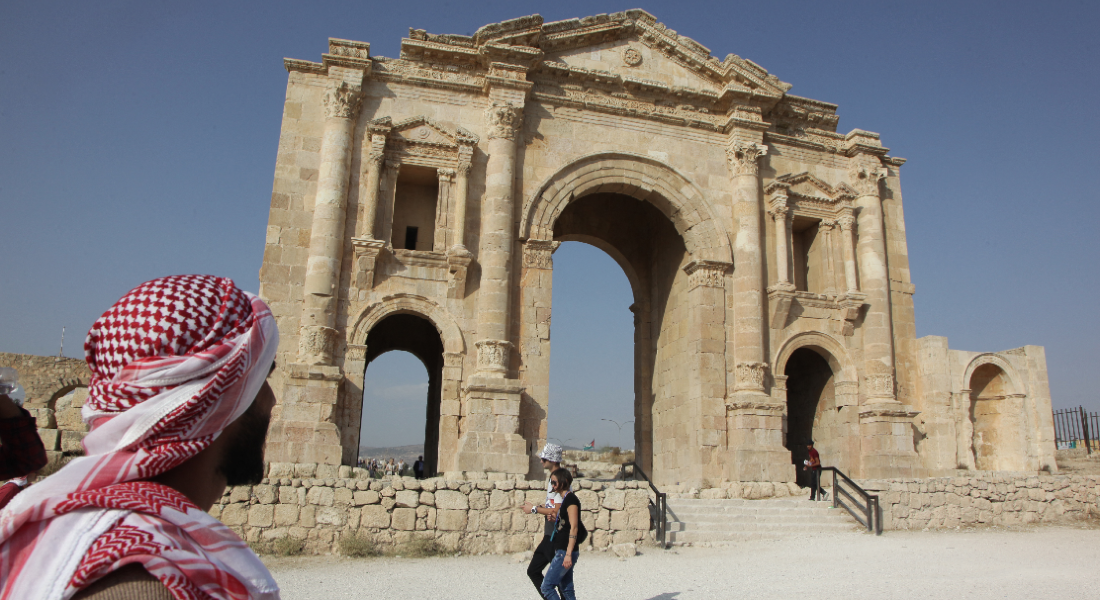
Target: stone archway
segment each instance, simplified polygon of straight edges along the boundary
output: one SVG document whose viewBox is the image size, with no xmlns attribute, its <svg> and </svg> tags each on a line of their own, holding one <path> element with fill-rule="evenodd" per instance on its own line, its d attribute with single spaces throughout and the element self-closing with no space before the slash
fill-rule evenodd
<svg viewBox="0 0 1100 600">
<path fill-rule="evenodd" d="M 521 418 L 522 433 L 529 441 L 546 439 L 546 415 L 551 408 L 549 372 L 549 322 L 553 264 L 551 254 L 561 241 L 580 241 L 604 250 L 623 268 L 635 296 L 631 310 L 635 315 L 634 440 L 638 461 L 658 482 L 720 480 L 724 464 L 719 455 L 725 448 L 725 422 L 704 418 L 723 404 L 726 391 L 726 290 L 733 258 L 728 233 L 713 214 L 700 189 L 676 170 L 649 157 L 625 153 L 602 153 L 583 157 L 556 172 L 527 200 L 521 213 L 520 238 L 525 241 L 521 280 L 519 340 L 528 388 Z"/>
<path fill-rule="evenodd" d="M 806 475 L 802 468 L 803 461 L 808 457 L 806 442 L 812 438 L 825 466 L 836 466 L 847 473 L 854 473 L 860 454 L 858 420 L 855 410 L 858 400 L 858 381 L 855 374 L 855 369 L 842 345 L 830 336 L 816 332 L 803 332 L 789 339 L 778 352 L 775 361 L 776 392 L 785 396 L 786 408 L 784 431 L 784 446 L 790 451 L 798 483 L 806 485 Z"/>
<path fill-rule="evenodd" d="M 426 298 L 411 294 L 395 294 L 363 308 L 349 324 L 344 364 L 347 388 L 338 421 L 341 437 L 344 464 L 355 465 L 361 427 L 363 380 L 368 364 L 383 353 L 393 350 L 407 350 L 423 362 L 429 374 L 429 387 L 425 439 L 426 447 L 432 444 L 437 448 L 433 456 L 424 456 L 431 472 L 442 472 L 453 469 L 450 461 L 456 452 L 459 433 L 460 400 L 466 344 L 464 334 L 449 312 Z M 392 330 L 404 327 L 414 327 L 418 335 L 408 335 Z M 430 339 L 434 337 L 439 347 L 434 347 Z"/>
<path fill-rule="evenodd" d="M 985 354 L 974 358 L 965 370 L 964 379 L 969 401 L 963 430 L 970 434 L 966 441 L 973 466 L 978 470 L 1005 471 L 1018 471 L 1028 469 L 1028 446 L 1026 432 L 1030 430 L 1028 414 L 1022 384 L 1011 365 L 1004 359 L 992 354 Z"/>
</svg>

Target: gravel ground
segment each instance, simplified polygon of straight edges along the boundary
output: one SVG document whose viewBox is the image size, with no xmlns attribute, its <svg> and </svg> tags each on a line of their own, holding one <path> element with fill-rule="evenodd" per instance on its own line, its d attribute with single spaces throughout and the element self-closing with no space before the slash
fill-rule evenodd
<svg viewBox="0 0 1100 600">
<path fill-rule="evenodd" d="M 1092 526 L 917 532 L 886 532 L 880 538 L 861 533 L 818 535 L 795 540 L 755 541 L 714 548 L 643 549 L 640 555 L 624 560 L 605 552 L 582 553 L 576 568 L 576 589 L 580 598 L 647 600 L 687 600 L 721 598 L 856 598 L 881 599 L 926 598 L 1034 599 L 1039 598 L 1100 598 L 1100 528 Z M 327 600 L 372 598 L 401 599 L 539 598 L 525 575 L 525 565 L 514 556 L 466 556 L 419 559 L 388 558 L 350 559 L 335 557 L 264 558 L 288 600 Z"/>
</svg>

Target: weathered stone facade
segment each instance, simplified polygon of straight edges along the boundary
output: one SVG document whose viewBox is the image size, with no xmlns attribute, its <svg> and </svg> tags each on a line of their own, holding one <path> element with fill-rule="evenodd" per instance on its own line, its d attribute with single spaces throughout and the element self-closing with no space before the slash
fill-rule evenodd
<svg viewBox="0 0 1100 600">
<path fill-rule="evenodd" d="M 391 349 L 410 350 L 430 371 L 426 453 L 432 472 L 489 472 L 542 477 L 532 457 L 547 435 L 553 252 L 562 241 L 584 241 L 605 250 L 624 268 L 635 296 L 635 442 L 639 460 L 658 483 L 707 488 L 725 481 L 791 482 L 812 435 L 828 462 L 860 478 L 935 475 L 965 469 L 1055 469 L 1049 394 L 1042 348 L 978 355 L 949 351 L 943 338 L 916 339 L 900 182 L 902 159 L 890 156 L 875 132 L 837 133 L 836 105 L 790 95 L 790 86 L 752 62 L 731 54 L 720 61 L 701 45 L 664 27 L 643 10 L 549 23 L 536 15 L 485 26 L 469 37 L 411 30 L 398 58 L 371 57 L 369 43 L 333 39 L 321 63 L 287 59 L 288 78 L 260 293 L 272 304 L 283 339 L 275 383 L 280 398 L 268 448 L 273 461 L 351 465 L 356 458 L 364 371 L 370 360 Z"/>
</svg>

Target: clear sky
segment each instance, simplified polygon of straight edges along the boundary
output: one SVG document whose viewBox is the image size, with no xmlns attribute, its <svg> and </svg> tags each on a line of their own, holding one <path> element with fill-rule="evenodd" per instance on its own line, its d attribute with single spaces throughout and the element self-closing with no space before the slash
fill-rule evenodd
<svg viewBox="0 0 1100 600">
<path fill-rule="evenodd" d="M 396 56 L 409 27 L 468 35 L 484 24 L 538 12 L 549 21 L 632 8 L 599 0 L 534 3 L 491 1 L 475 2 L 188 2 L 8 2 L 0 20 L 0 310 L 0 351 L 56 354 L 62 325 L 68 328 L 65 354 L 77 357 L 81 338 L 96 317 L 131 286 L 158 275 L 200 271 L 230 276 L 244 288 L 256 291 L 286 82 L 282 57 L 319 60 L 330 36 L 371 42 L 373 55 Z M 730 52 L 752 60 L 794 86 L 790 93 L 839 104 L 840 132 L 858 128 L 879 132 L 892 154 L 910 159 L 901 175 L 919 334 L 947 335 L 953 348 L 988 351 L 1033 344 L 1046 346 L 1054 405 L 1100 408 L 1095 382 L 1100 335 L 1097 225 L 1100 215 L 1097 189 L 1100 73 L 1100 8 L 1093 2 L 682 2 L 641 5 L 670 27 L 706 45 L 719 59 Z M 610 442 L 615 428 L 599 419 L 631 419 L 629 289 L 614 263 L 592 248 L 567 243 L 556 255 L 554 342 L 551 436 Z M 423 368 L 416 365 L 379 375 L 369 402 L 422 402 Z M 371 444 L 405 443 L 423 427 L 418 422 L 399 438 Z M 588 389 L 600 402 L 580 397 Z M 572 424 L 554 415 L 575 415 Z"/>
</svg>

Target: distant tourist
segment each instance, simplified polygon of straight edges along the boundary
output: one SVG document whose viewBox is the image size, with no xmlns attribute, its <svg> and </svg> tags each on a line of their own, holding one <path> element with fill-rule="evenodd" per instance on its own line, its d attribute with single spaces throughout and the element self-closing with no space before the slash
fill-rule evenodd
<svg viewBox="0 0 1100 600">
<path fill-rule="evenodd" d="M 553 554 L 540 588 L 540 592 L 546 600 L 576 600 L 573 580 L 574 568 L 579 556 L 579 547 L 586 540 L 587 531 L 580 518 L 581 504 L 576 494 L 571 493 L 572 475 L 567 469 L 559 468 L 551 473 L 551 483 L 554 487 L 554 491 L 562 497 L 562 501 L 555 508 L 555 526 L 550 536 L 550 544 Z"/>
<path fill-rule="evenodd" d="M 552 473 L 560 468 L 562 457 L 562 447 L 552 443 L 547 443 L 538 456 L 544 469 L 551 473 L 547 483 L 547 494 L 542 506 L 536 506 L 526 502 L 521 508 L 525 513 L 538 514 L 545 516 L 544 536 L 535 551 L 527 569 L 527 574 L 540 594 L 544 577 L 543 570 L 554 558 L 551 536 L 557 523 L 557 509 L 562 501 L 562 496 L 556 489 Z"/>
<path fill-rule="evenodd" d="M 405 461 L 400 458 L 397 464 L 397 468 L 396 473 L 401 476 L 404 476 L 406 465 Z"/>
<path fill-rule="evenodd" d="M 416 479 L 423 479 L 424 475 L 424 462 L 423 457 L 424 456 L 420 455 L 413 465 L 414 475 Z"/>
<path fill-rule="evenodd" d="M 814 442 L 811 440 L 807 442 L 809 458 L 804 462 L 804 470 L 809 470 L 810 480 L 810 501 L 817 501 L 820 487 L 821 464 L 819 452 L 814 448 Z M 821 496 L 824 500 L 824 492 L 821 490 Z"/>
<path fill-rule="evenodd" d="M 179 598 L 241 598 L 274 600 L 280 597 L 277 583 L 245 542 L 208 512 L 228 486 L 259 484 L 264 474 L 264 444 L 275 397 L 266 380 L 272 369 L 279 337 L 275 320 L 265 302 L 236 288 L 231 280 L 208 276 L 176 276 L 149 281 L 130 291 L 95 322 L 85 341 L 85 356 L 92 373 L 83 414 L 92 431 L 82 440 L 87 455 L 73 459 L 61 470 L 19 494 L 0 514 L 0 588 L 3 598 L 24 599 L 69 598 L 77 600 L 112 598 L 164 599 Z"/>
</svg>

